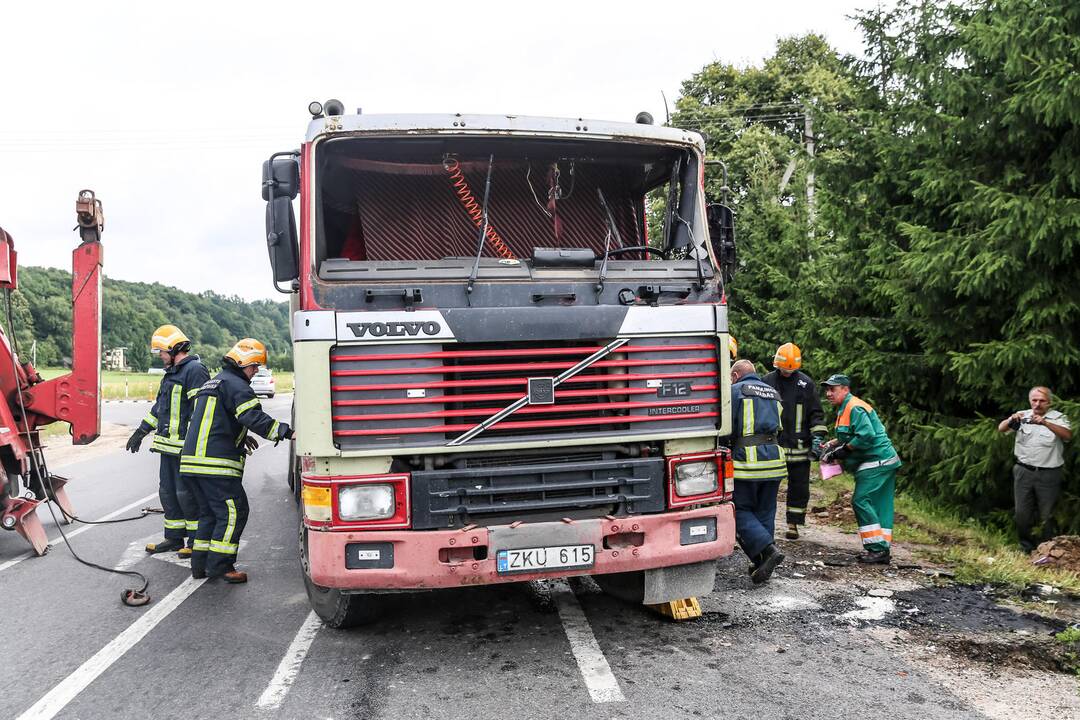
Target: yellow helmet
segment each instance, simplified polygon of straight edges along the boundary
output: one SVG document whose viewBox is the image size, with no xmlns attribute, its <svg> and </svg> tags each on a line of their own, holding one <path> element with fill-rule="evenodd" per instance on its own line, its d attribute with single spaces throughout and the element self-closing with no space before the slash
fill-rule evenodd
<svg viewBox="0 0 1080 720">
<path fill-rule="evenodd" d="M 729 336 L 729 349 L 730 355 L 733 360 L 737 358 L 738 352 L 738 344 L 736 340 L 733 336 Z"/>
<path fill-rule="evenodd" d="M 230 359 L 235 363 L 237 367 L 243 368 L 252 365 L 267 365 L 267 353 L 265 345 L 261 342 L 252 338 L 245 338 L 240 340 L 228 351 L 224 357 Z"/>
<path fill-rule="evenodd" d="M 153 334 L 151 342 L 151 352 L 154 353 L 165 351 L 173 353 L 186 351 L 190 346 L 190 340 L 180 329 L 173 325 L 167 324 L 156 329 Z"/>
<path fill-rule="evenodd" d="M 778 348 L 774 356 L 773 363 L 774 368 L 793 372 L 801 369 L 801 351 L 799 347 L 793 343 L 788 342 L 782 345 Z"/>
</svg>

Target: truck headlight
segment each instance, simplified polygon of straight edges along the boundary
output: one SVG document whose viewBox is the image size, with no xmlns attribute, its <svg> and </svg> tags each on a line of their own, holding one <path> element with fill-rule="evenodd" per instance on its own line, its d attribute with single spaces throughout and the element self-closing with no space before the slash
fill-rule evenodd
<svg viewBox="0 0 1080 720">
<path fill-rule="evenodd" d="M 384 484 L 365 484 L 340 487 L 338 491 L 338 515 L 343 520 L 375 520 L 393 517 L 395 513 L 395 506 L 394 489 L 392 485 Z"/>
<path fill-rule="evenodd" d="M 674 470 L 675 476 L 675 491 L 678 496 L 683 497 L 707 494 L 715 492 L 718 487 L 718 476 L 716 463 L 710 459 L 706 461 L 682 463 L 675 466 Z"/>
</svg>

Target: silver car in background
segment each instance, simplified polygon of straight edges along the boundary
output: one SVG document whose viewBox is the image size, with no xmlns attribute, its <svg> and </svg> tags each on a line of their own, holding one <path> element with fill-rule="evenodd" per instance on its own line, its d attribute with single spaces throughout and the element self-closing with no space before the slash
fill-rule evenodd
<svg viewBox="0 0 1080 720">
<path fill-rule="evenodd" d="M 264 396 L 268 398 L 273 398 L 275 394 L 275 381 L 271 370 L 262 366 L 253 377 L 251 381 L 251 387 L 257 396 Z"/>
</svg>

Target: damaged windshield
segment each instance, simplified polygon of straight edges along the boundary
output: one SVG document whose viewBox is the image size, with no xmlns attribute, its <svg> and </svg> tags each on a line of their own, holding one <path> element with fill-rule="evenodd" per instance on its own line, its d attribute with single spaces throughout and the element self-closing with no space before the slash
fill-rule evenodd
<svg viewBox="0 0 1080 720">
<path fill-rule="evenodd" d="M 463 258 L 471 268 L 475 255 L 511 262 L 532 260 L 535 247 L 590 250 L 598 262 L 610 251 L 612 259 L 663 262 L 666 257 L 682 258 L 700 223 L 696 155 L 682 147 L 611 141 L 428 136 L 408 138 L 342 138 L 325 143 L 316 154 L 317 256 L 320 262 L 385 263 Z M 656 247 L 657 253 L 629 248 Z"/>
</svg>

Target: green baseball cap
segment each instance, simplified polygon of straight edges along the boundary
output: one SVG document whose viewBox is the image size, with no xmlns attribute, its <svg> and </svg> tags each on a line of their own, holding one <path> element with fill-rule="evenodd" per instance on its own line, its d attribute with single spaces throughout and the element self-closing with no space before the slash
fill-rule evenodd
<svg viewBox="0 0 1080 720">
<path fill-rule="evenodd" d="M 819 384 L 829 386 L 845 386 L 850 387 L 851 383 L 850 379 L 847 375 L 840 373 L 835 373 Z"/>
</svg>

